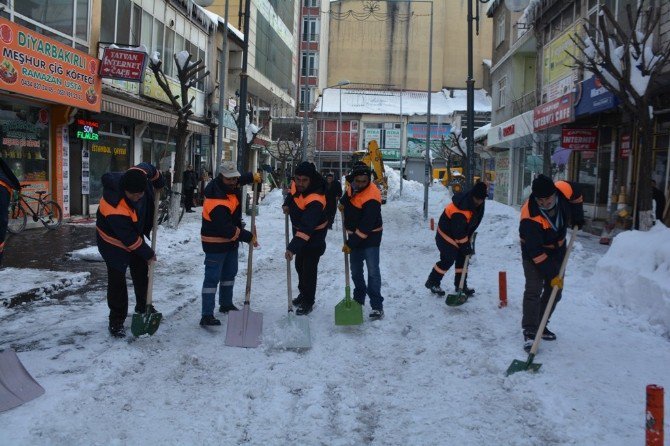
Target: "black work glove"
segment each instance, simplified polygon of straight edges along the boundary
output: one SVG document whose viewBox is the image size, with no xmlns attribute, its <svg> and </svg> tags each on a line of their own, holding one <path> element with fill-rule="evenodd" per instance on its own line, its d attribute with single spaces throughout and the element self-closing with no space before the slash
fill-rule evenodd
<svg viewBox="0 0 670 446">
<path fill-rule="evenodd" d="M 461 251 L 462 255 L 466 256 L 474 254 L 474 252 L 470 243 L 469 242 L 464 244 L 460 246 L 460 253 Z"/>
<path fill-rule="evenodd" d="M 580 230 L 584 227 L 585 223 L 585 222 L 582 218 L 581 220 L 577 220 L 573 222 L 573 227 L 575 227 L 579 230 Z"/>
</svg>

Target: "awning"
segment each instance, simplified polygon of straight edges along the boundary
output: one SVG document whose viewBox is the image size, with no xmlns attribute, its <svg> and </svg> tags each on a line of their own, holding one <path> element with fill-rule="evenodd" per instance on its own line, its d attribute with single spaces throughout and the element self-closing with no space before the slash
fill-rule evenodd
<svg viewBox="0 0 670 446">
<path fill-rule="evenodd" d="M 509 148 L 520 147 L 532 144 L 533 126 L 533 111 L 531 110 L 493 127 L 489 130 L 487 143 L 489 147 L 496 147 Z"/>
<path fill-rule="evenodd" d="M 106 112 L 122 116 L 143 122 L 147 122 L 172 127 L 176 125 L 177 117 L 169 113 L 111 96 L 103 95 L 101 112 Z M 210 127 L 194 121 L 189 121 L 188 131 L 205 135 L 210 135 Z"/>
</svg>

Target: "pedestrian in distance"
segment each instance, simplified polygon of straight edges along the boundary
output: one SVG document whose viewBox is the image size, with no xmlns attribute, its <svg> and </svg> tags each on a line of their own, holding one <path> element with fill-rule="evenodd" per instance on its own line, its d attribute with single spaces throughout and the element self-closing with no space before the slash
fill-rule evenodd
<svg viewBox="0 0 670 446">
<path fill-rule="evenodd" d="M 326 211 L 328 218 L 328 229 L 332 229 L 332 225 L 334 221 L 337 210 L 338 201 L 342 195 L 342 185 L 339 181 L 335 179 L 333 173 L 329 172 L 325 177 L 326 181 L 325 185 L 326 205 Z"/>
<path fill-rule="evenodd" d="M 559 274 L 561 265 L 566 254 L 566 245 L 565 241 L 568 228 L 573 227 L 581 228 L 584 224 L 583 197 L 576 184 L 565 181 L 555 181 L 544 175 L 540 175 L 532 181 L 531 194 L 521 208 L 519 232 L 521 242 L 522 260 L 525 279 L 522 326 L 524 339 L 524 350 L 530 351 L 540 323 L 549 301 L 554 285 L 559 288 L 549 318 L 562 297 L 563 279 Z M 556 339 L 556 335 L 545 326 L 541 336 L 543 340 L 551 341 Z"/>
<path fill-rule="evenodd" d="M 193 166 L 189 164 L 186 171 L 183 172 L 183 179 L 182 177 L 183 184 L 184 200 L 185 212 L 190 213 L 194 212 L 192 208 L 194 203 L 194 191 L 197 187 L 198 183 L 198 177 L 197 173 L 193 170 Z"/>
<path fill-rule="evenodd" d="M 257 184 L 261 182 L 261 174 L 248 172 L 241 176 L 233 161 L 224 161 L 219 168 L 217 177 L 208 184 L 204 192 L 201 233 L 202 248 L 205 253 L 205 274 L 202 289 L 202 306 L 200 326 L 217 326 L 222 324 L 214 315 L 216 292 L 218 287 L 219 293 L 219 312 L 226 314 L 230 311 L 239 311 L 233 303 L 233 288 L 238 269 L 238 250 L 240 242 L 251 243 L 254 247 L 258 247 L 255 234 L 243 228 L 240 202 L 241 196 L 241 186 L 252 183 Z"/>
<path fill-rule="evenodd" d="M 666 199 L 664 194 L 662 190 L 657 187 L 655 180 L 651 180 L 652 192 L 652 199 L 655 205 L 655 217 L 657 221 L 663 221 L 663 214 L 666 204 Z"/>
<path fill-rule="evenodd" d="M 326 201 L 323 178 L 312 163 L 303 162 L 296 167 L 294 174 L 294 180 L 282 206 L 284 213 L 289 215 L 292 225 L 292 238 L 285 252 L 285 258 L 290 261 L 295 257 L 295 268 L 297 272 L 299 281 L 298 285 L 299 295 L 292 303 L 297 306 L 296 315 L 307 315 L 311 312 L 315 303 L 317 280 L 318 263 L 326 248 L 325 240 L 327 231 L 328 219 L 325 211 Z"/>
<path fill-rule="evenodd" d="M 2 264 L 5 242 L 5 238 L 8 226 L 9 208 L 11 197 L 15 190 L 20 192 L 20 183 L 10 168 L 2 158 L 0 158 L 0 267 Z"/>
<path fill-rule="evenodd" d="M 153 227 L 154 197 L 164 186 L 164 181 L 159 171 L 150 163 L 142 163 L 129 169 L 124 173 L 107 173 L 102 176 L 103 194 L 99 204 L 96 223 L 98 249 L 106 264 L 108 275 L 107 301 L 109 309 L 109 331 L 112 336 L 119 338 L 126 337 L 124 323 L 128 310 L 128 293 L 126 283 L 126 270 L 130 269 L 136 300 L 135 313 L 146 313 L 149 262 L 156 261 L 156 254 L 146 242 L 144 236 L 149 238 Z M 157 312 L 151 305 L 150 312 Z"/>
<path fill-rule="evenodd" d="M 370 305 L 372 310 L 368 317 L 373 320 L 382 319 L 384 315 L 383 304 L 384 299 L 381 294 L 380 249 L 383 229 L 381 209 L 381 191 L 371 180 L 371 170 L 365 163 L 357 163 L 354 167 L 351 175 L 347 179 L 349 184 L 340 204 L 344 216 L 343 223 L 346 228 L 347 240 L 341 249 L 350 256 L 351 270 L 351 275 L 354 286 L 354 299 L 363 307 L 367 294 L 370 298 Z M 364 277 L 363 268 L 364 262 L 367 269 L 367 285 Z"/>
<path fill-rule="evenodd" d="M 470 190 L 454 194 L 451 203 L 445 207 L 440 217 L 435 238 L 440 257 L 439 261 L 435 264 L 429 275 L 425 285 L 434 295 L 443 296 L 447 293 L 441 288 L 441 280 L 451 266 L 455 263 L 454 287 L 458 293 L 466 255 L 475 255 L 471 242 L 474 233 L 481 222 L 484 215 L 488 187 L 484 182 L 478 182 Z M 474 294 L 475 290 L 467 286 L 467 272 L 462 291 L 468 298 Z"/>
</svg>

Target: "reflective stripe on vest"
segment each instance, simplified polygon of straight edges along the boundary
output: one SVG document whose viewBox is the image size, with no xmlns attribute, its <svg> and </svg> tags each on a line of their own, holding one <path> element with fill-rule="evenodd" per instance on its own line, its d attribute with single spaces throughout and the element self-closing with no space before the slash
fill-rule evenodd
<svg viewBox="0 0 670 446">
<path fill-rule="evenodd" d="M 211 213 L 215 207 L 220 205 L 224 206 L 229 209 L 231 215 L 233 215 L 238 207 L 239 206 L 239 202 L 235 194 L 228 194 L 226 198 L 223 199 L 219 198 L 205 198 L 203 205 L 202 217 L 206 220 L 212 222 Z"/>
<path fill-rule="evenodd" d="M 241 232 L 240 228 L 236 228 L 236 230 L 234 236 L 230 239 L 222 237 L 210 236 L 201 235 L 201 240 L 202 242 L 211 243 L 224 243 L 233 242 L 237 240 L 238 239 Z"/>
<path fill-rule="evenodd" d="M 528 219 L 536 222 L 541 225 L 543 230 L 547 230 L 551 228 L 551 224 L 544 216 L 540 215 L 534 216 L 536 217 L 531 217 L 529 210 L 529 199 L 524 204 L 521 209 L 520 220 Z"/>
<path fill-rule="evenodd" d="M 143 241 L 141 237 L 138 236 L 138 238 L 131 246 L 127 246 L 122 242 L 118 239 L 109 235 L 104 232 L 97 226 L 97 231 L 101 238 L 107 243 L 122 249 L 128 252 L 137 249 L 141 246 Z"/>
<path fill-rule="evenodd" d="M 311 237 L 305 233 L 300 231 L 296 231 L 296 237 L 298 237 L 308 242 Z M 327 227 L 328 226 L 328 222 L 324 222 L 314 228 L 314 231 L 321 230 Z"/>
<path fill-rule="evenodd" d="M 450 237 L 439 228 L 439 226 L 438 225 L 437 231 L 442 237 L 443 239 L 454 246 L 458 248 L 459 247 L 457 241 Z"/>
<path fill-rule="evenodd" d="M 118 205 L 115 207 L 110 204 L 102 197 L 99 204 L 99 209 L 102 215 L 106 217 L 113 215 L 120 215 L 130 217 L 133 223 L 136 223 L 138 220 L 136 210 L 130 207 L 124 198 L 120 200 Z"/>
<path fill-rule="evenodd" d="M 320 202 L 325 209 L 326 204 L 326 200 L 324 195 L 315 193 L 312 193 L 306 196 L 298 195 L 296 198 L 294 195 L 294 201 L 297 206 L 300 210 L 304 210 L 309 204 L 315 201 Z"/>
<path fill-rule="evenodd" d="M 5 242 L 4 241 L 0 243 L 0 253 L 2 253 L 4 249 Z"/>
</svg>

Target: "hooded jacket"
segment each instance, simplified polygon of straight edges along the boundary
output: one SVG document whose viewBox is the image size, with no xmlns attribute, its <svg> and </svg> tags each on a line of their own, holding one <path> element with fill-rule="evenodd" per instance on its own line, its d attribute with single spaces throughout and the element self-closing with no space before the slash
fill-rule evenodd
<svg viewBox="0 0 670 446">
<path fill-rule="evenodd" d="M 376 247 L 380 246 L 382 237 L 383 225 L 381 211 L 381 193 L 378 187 L 371 180 L 368 185 L 361 191 L 354 192 L 351 184 L 347 185 L 347 189 L 340 202 L 344 207 L 344 223 L 348 236 L 347 244 L 351 249 L 361 248 Z"/>
<path fill-rule="evenodd" d="M 229 187 L 224 184 L 220 174 L 206 186 L 204 193 L 205 199 L 203 205 L 201 233 L 202 248 L 205 253 L 221 253 L 229 251 L 238 247 L 240 242 L 249 243 L 252 239 L 252 233 L 242 228 L 239 186 Z M 249 173 L 239 176 L 238 186 L 253 183 L 253 175 Z"/>
<path fill-rule="evenodd" d="M 539 207 L 532 193 L 521 208 L 519 231 L 521 242 L 522 257 L 533 262 L 541 271 L 546 278 L 550 279 L 558 275 L 565 250 L 565 239 L 568 227 L 575 225 L 583 225 L 584 216 L 583 211 L 583 197 L 576 184 L 565 181 L 556 181 L 555 185 L 557 189 L 556 195 L 557 199 L 555 207 L 558 217 L 551 222 Z"/>
<path fill-rule="evenodd" d="M 301 193 L 297 192 L 292 182 L 290 193 L 286 196 L 284 203 L 289 209 L 289 214 L 292 225 L 292 232 L 293 236 L 287 248 L 291 252 L 297 254 L 304 249 L 325 250 L 325 240 L 327 232 L 328 218 L 325 211 L 326 203 L 325 191 L 322 176 L 315 171 L 310 177 L 310 183 L 307 189 Z"/>
<path fill-rule="evenodd" d="M 444 247 L 451 246 L 457 249 L 470 243 L 470 238 L 480 224 L 485 212 L 485 200 L 478 208 L 474 203 L 471 189 L 467 191 L 455 194 L 452 198 L 452 203 L 446 206 L 439 219 L 436 238 L 439 247 Z"/>
<path fill-rule="evenodd" d="M 146 174 L 149 181 L 143 197 L 136 202 L 129 201 L 120 185 L 123 172 L 113 172 L 107 173 L 102 176 L 103 193 L 96 216 L 97 243 L 98 249 L 108 266 L 118 270 L 124 271 L 129 263 L 131 254 L 137 255 L 148 261 L 156 254 L 145 241 L 144 236 L 149 238 L 153 227 L 154 203 L 154 188 L 159 189 L 164 187 L 164 181 L 159 171 L 152 165 L 148 163 L 141 163 L 130 169 L 140 169 Z"/>
</svg>

